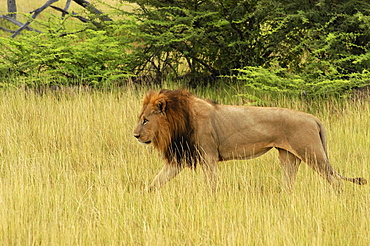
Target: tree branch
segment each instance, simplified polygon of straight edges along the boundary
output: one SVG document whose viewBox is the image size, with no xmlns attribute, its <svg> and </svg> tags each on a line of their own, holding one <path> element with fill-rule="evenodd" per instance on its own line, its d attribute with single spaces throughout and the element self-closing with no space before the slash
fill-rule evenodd
<svg viewBox="0 0 370 246">
<path fill-rule="evenodd" d="M 72 0 L 67 0 L 66 3 L 66 4 L 63 10 L 67 12 L 69 7 L 70 7 L 71 1 Z M 62 19 L 65 15 L 65 14 L 63 11 L 62 15 Z"/>
<path fill-rule="evenodd" d="M 18 26 L 21 27 L 24 25 L 23 23 L 9 16 L 5 15 L 0 15 L 0 18 L 2 18 L 9 21 Z M 25 29 L 31 31 L 35 31 L 41 33 L 42 33 L 42 32 L 36 29 L 33 29 L 27 26 L 26 25 Z M 13 33 L 16 32 L 2 27 L 0 27 L 1 29 L 5 31 L 9 30 L 9 31 Z"/>
<path fill-rule="evenodd" d="M 32 19 L 35 19 L 42 11 L 48 7 L 53 3 L 59 1 L 57 0 L 48 0 L 43 6 L 29 13 L 35 13 L 32 15 Z M 31 21 L 27 21 L 27 22 L 16 31 L 15 31 L 11 37 L 13 38 L 15 37 L 31 23 Z"/>
<path fill-rule="evenodd" d="M 75 2 L 81 6 L 85 8 L 91 12 L 101 16 L 103 21 L 113 21 L 113 20 L 91 5 L 88 1 L 82 0 L 74 0 L 74 2 Z"/>
<path fill-rule="evenodd" d="M 85 23 L 91 21 L 88 19 L 83 17 L 76 14 L 77 13 L 72 12 L 71 15 L 72 17 L 76 18 Z M 69 14 L 69 12 L 65 10 L 55 6 L 49 6 L 52 8 L 58 11 L 62 12 L 63 16 L 67 14 Z"/>
</svg>

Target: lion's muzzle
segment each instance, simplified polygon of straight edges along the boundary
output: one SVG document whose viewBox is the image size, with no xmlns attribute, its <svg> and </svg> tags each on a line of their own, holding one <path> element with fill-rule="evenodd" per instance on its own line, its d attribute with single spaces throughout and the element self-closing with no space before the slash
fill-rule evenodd
<svg viewBox="0 0 370 246">
<path fill-rule="evenodd" d="M 149 144 L 153 141 L 150 140 L 146 141 L 143 141 L 141 138 L 140 140 L 141 135 L 139 134 L 135 134 L 134 132 L 134 136 L 140 143 L 145 144 Z"/>
</svg>

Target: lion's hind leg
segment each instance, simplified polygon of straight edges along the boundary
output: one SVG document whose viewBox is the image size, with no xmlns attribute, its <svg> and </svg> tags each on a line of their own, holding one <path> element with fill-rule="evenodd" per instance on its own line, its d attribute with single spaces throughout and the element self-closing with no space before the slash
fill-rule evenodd
<svg viewBox="0 0 370 246">
<path fill-rule="evenodd" d="M 330 164 L 328 160 L 318 159 L 313 158 L 308 160 L 307 159 L 307 164 L 313 169 L 321 176 L 333 187 L 336 192 L 340 193 L 342 190 L 342 184 L 340 175 L 336 172 Z"/>
<path fill-rule="evenodd" d="M 293 188 L 296 177 L 301 161 L 299 158 L 287 150 L 278 148 L 279 154 L 279 158 L 282 169 L 283 179 L 286 191 L 290 192 Z"/>
<path fill-rule="evenodd" d="M 342 188 L 341 176 L 337 173 L 331 165 L 324 149 L 319 147 L 315 148 L 311 147 L 312 148 L 306 148 L 304 155 L 303 153 L 303 158 L 306 163 L 310 167 L 326 180 L 337 192 L 341 192 Z"/>
</svg>

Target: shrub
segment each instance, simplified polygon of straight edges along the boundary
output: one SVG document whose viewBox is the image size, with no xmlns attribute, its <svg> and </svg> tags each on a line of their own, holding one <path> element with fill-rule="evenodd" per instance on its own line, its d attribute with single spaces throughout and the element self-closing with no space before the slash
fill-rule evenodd
<svg viewBox="0 0 370 246">
<path fill-rule="evenodd" d="M 311 1 L 305 0 L 291 1 L 281 0 L 277 1 L 263 0 L 251 1 L 247 0 L 239 1 L 232 0 L 210 1 L 130 0 L 138 7 L 130 13 L 117 6 L 111 6 L 115 21 L 105 21 L 93 14 L 89 18 L 92 22 L 81 25 L 77 30 L 67 32 L 66 19 L 51 18 L 48 22 L 42 23 L 46 30 L 44 34 L 30 35 L 19 37 L 15 40 L 5 39 L 0 40 L 6 49 L 0 50 L 0 76 L 10 73 L 28 76 L 35 73 L 41 76 L 48 76 L 59 83 L 68 83 L 108 84 L 131 75 L 160 82 L 168 78 L 191 78 L 193 85 L 204 84 L 202 80 L 207 77 L 215 78 L 221 76 L 235 75 L 238 79 L 246 81 L 247 85 L 258 90 L 282 91 L 318 95 L 334 94 L 343 95 L 349 89 L 369 84 L 370 56 L 370 4 L 364 1 Z"/>
<path fill-rule="evenodd" d="M 91 27 L 85 26 L 80 30 L 73 34 L 66 34 L 66 28 L 62 27 L 55 29 L 58 26 L 63 26 L 66 21 L 61 22 L 55 19 L 51 20 L 49 19 L 47 32 L 41 34 L 29 33 L 20 36 L 15 39 L 7 38 L 1 38 L 0 41 L 5 48 L 0 50 L 0 55 L 3 59 L 0 60 L 0 76 L 7 76 L 11 74 L 18 76 L 50 78 L 42 81 L 54 81 L 54 83 L 69 85 L 70 84 L 79 84 L 100 85 L 109 84 L 114 82 L 121 78 L 125 78 L 131 75 L 133 57 L 131 40 L 127 38 L 129 30 L 123 30 L 124 25 L 121 21 L 119 26 L 114 23 L 107 23 L 103 30 L 97 30 Z"/>
</svg>

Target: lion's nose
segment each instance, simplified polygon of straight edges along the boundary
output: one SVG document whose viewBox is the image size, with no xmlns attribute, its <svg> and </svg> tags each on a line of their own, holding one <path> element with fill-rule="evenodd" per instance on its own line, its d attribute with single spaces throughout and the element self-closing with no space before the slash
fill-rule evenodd
<svg viewBox="0 0 370 246">
<path fill-rule="evenodd" d="M 134 134 L 135 139 L 136 138 L 139 138 L 140 136 L 140 134 Z"/>
</svg>

